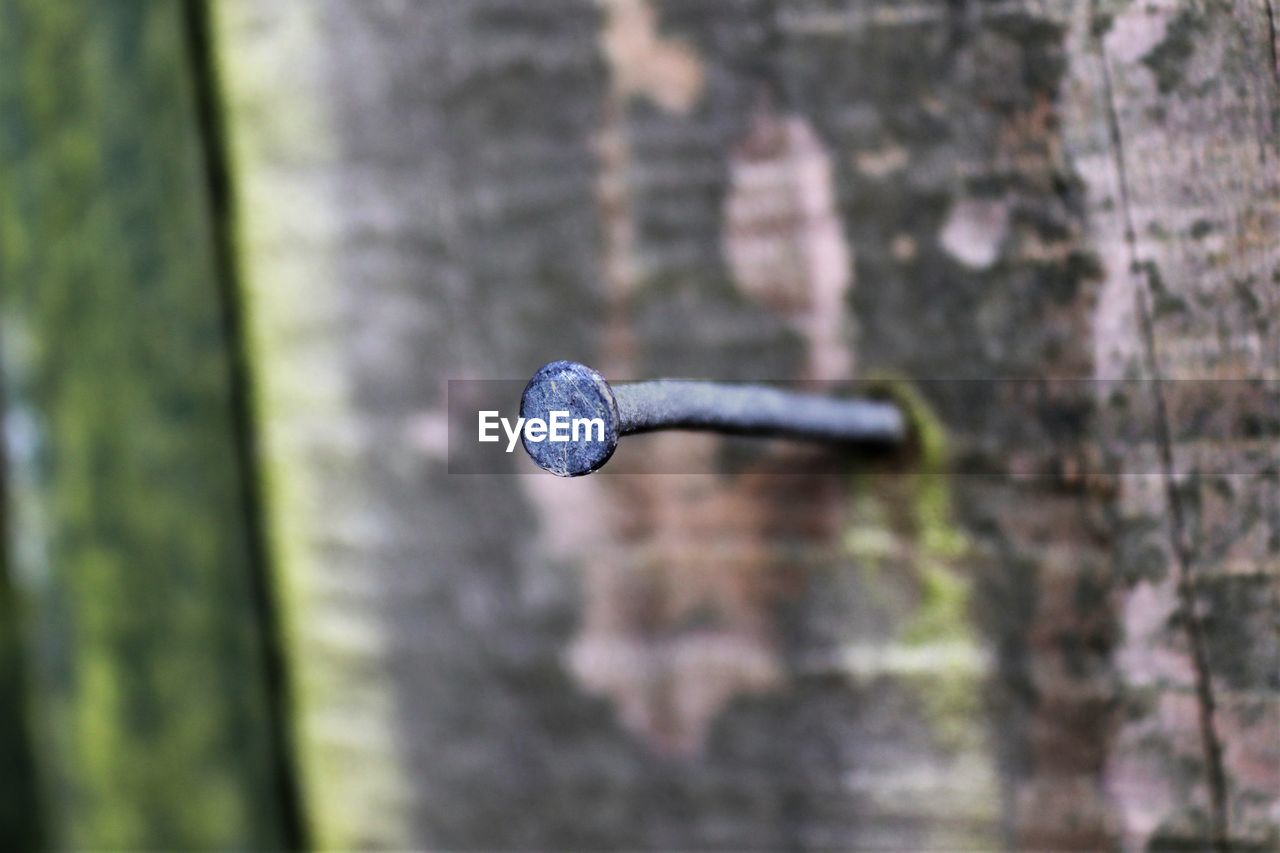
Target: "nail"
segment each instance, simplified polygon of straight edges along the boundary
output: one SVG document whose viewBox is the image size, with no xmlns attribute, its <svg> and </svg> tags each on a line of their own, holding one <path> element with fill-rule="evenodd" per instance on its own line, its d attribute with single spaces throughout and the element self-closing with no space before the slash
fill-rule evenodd
<svg viewBox="0 0 1280 853">
<path fill-rule="evenodd" d="M 739 435 L 776 437 L 869 447 L 892 447 L 904 443 L 908 429 L 902 411 L 892 402 L 857 399 L 838 399 L 753 385 L 665 379 L 610 385 L 598 371 L 580 363 L 562 360 L 548 363 L 535 372 L 522 394 L 521 417 L 549 420 L 552 412 L 567 412 L 569 420 L 599 418 L 604 424 L 602 441 L 597 430 L 580 430 L 575 441 L 530 441 L 527 432 L 522 439 L 526 451 L 540 467 L 559 476 L 581 476 L 598 470 L 609 460 L 623 435 L 669 429 L 709 431 Z"/>
</svg>

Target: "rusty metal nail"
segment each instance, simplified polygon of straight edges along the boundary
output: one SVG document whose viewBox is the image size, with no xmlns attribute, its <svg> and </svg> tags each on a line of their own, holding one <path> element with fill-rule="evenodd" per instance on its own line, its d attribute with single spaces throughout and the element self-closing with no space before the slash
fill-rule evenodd
<svg viewBox="0 0 1280 853">
<path fill-rule="evenodd" d="M 598 371 L 574 361 L 553 361 L 537 370 L 523 391 L 520 414 L 524 418 L 549 420 L 552 412 L 567 412 L 568 419 L 599 419 L 603 424 L 603 439 L 597 431 L 583 430 L 571 441 L 530 441 L 527 431 L 522 438 L 525 449 L 540 467 L 559 476 L 579 476 L 595 472 L 610 459 L 622 435 L 670 429 L 710 431 L 740 435 L 776 437 L 870 447 L 893 447 L 905 442 L 908 428 L 902 410 L 892 402 L 861 399 L 843 399 L 787 391 L 756 385 L 666 379 L 610 385 Z"/>
</svg>

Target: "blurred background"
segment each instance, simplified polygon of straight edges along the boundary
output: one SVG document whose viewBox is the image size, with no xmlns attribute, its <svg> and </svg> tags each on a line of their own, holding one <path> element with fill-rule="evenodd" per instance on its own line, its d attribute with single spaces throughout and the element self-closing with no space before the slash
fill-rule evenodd
<svg viewBox="0 0 1280 853">
<path fill-rule="evenodd" d="M 0 648 L 0 838 L 5 848 L 184 849 L 1276 849 L 1280 844 L 1280 451 L 1257 431 L 1208 432 L 1222 381 L 1253 381 L 1250 421 L 1280 418 L 1280 45 L 1274 0 L 0 0 L 0 367 L 4 431 Z M 572 481 L 536 474 L 515 454 L 505 475 L 450 475 L 448 379 L 523 379 L 552 358 L 578 358 L 614 378 L 876 381 L 905 400 L 922 435 L 910 470 L 861 465 L 833 451 L 683 433 L 630 439 L 604 473 Z M 1160 418 L 1145 442 L 1116 451 L 1126 420 L 1139 408 Z"/>
</svg>

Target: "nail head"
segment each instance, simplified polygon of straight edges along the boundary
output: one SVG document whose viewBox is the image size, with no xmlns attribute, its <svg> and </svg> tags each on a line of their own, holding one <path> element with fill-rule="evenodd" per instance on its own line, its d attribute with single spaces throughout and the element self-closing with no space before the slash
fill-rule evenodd
<svg viewBox="0 0 1280 853">
<path fill-rule="evenodd" d="M 564 442 L 530 441 L 526 432 L 521 439 L 530 457 L 543 469 L 562 477 L 582 476 L 597 470 L 607 462 L 615 450 L 619 439 L 619 414 L 615 396 L 608 383 L 598 371 L 577 362 L 561 360 L 548 363 L 535 372 L 524 390 L 521 401 L 521 416 L 526 419 L 537 418 L 549 421 L 552 412 L 567 412 L 570 419 L 602 419 L 605 425 L 604 440 L 584 440 Z"/>
</svg>

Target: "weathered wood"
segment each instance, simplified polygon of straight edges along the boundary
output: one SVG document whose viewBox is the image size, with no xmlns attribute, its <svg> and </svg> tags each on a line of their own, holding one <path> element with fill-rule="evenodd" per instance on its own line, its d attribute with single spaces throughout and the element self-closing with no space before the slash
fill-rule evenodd
<svg viewBox="0 0 1280 853">
<path fill-rule="evenodd" d="M 1276 376 L 1276 32 L 1268 2 L 607 1 L 423 3 L 238 0 L 217 4 L 245 277 L 272 489 L 273 528 L 299 676 L 300 743 L 315 834 L 322 843 L 499 847 L 988 847 L 999 842 L 1050 849 L 1275 843 L 1278 822 L 1275 459 L 1254 447 L 1216 446 L 1206 460 L 1231 473 L 1225 489 L 1207 472 L 1186 480 L 1120 445 L 1104 378 Z M 940 422 L 926 470 L 911 476 L 829 477 L 838 460 L 685 435 L 641 438 L 591 481 L 447 476 L 445 378 L 518 378 L 558 356 L 603 365 L 610 377 L 827 378 L 886 373 L 915 381 Z M 1196 435 L 1179 436 L 1178 459 L 1196 449 Z M 773 476 L 807 464 L 811 480 Z M 651 477 L 684 466 L 709 474 Z"/>
<path fill-rule="evenodd" d="M 1117 565 L 1122 598 L 1116 668 L 1128 706 L 1111 746 L 1107 774 L 1121 828 L 1134 843 L 1213 843 L 1218 847 L 1280 844 L 1280 481 L 1280 449 L 1273 439 L 1216 438 L 1208 415 L 1225 406 L 1243 411 L 1240 396 L 1215 392 L 1220 381 L 1280 378 L 1280 290 L 1280 82 L 1275 5 L 1269 0 L 1231 2 L 1098 3 L 1073 21 L 1075 95 L 1087 90 L 1092 98 L 1066 98 L 1064 134 L 1088 191 L 1089 235 L 1105 270 L 1093 329 L 1099 376 L 1140 375 L 1164 380 L 1146 387 L 1164 424 L 1147 458 L 1160 459 L 1160 478 L 1123 478 L 1119 496 L 1118 544 L 1122 553 L 1143 557 Z M 1274 420 L 1280 404 L 1275 385 L 1261 386 L 1264 416 Z"/>
<path fill-rule="evenodd" d="M 231 358 L 210 213 L 209 179 L 193 83 L 186 4 L 164 0 L 73 3 L 3 0 L 0 11 L 0 283 L 10 495 L 9 543 L 32 685 L 30 705 L 50 844 L 83 849 L 273 848 L 287 844 L 267 699 L 261 626 L 231 385 Z"/>
</svg>

